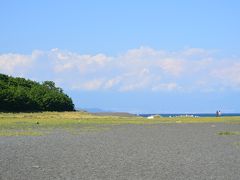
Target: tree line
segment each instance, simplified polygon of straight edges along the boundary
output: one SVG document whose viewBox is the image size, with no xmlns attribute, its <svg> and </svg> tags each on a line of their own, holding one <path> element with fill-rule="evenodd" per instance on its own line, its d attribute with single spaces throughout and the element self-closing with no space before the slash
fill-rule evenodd
<svg viewBox="0 0 240 180">
<path fill-rule="evenodd" d="M 74 105 L 71 98 L 66 94 L 65 94 L 61 88 L 55 86 L 55 83 L 51 81 L 45 81 L 42 83 L 40 83 L 22 78 L 7 76 L 9 75 L 0 74 L 0 112 L 23 112 L 46 111 L 74 111 Z"/>
</svg>

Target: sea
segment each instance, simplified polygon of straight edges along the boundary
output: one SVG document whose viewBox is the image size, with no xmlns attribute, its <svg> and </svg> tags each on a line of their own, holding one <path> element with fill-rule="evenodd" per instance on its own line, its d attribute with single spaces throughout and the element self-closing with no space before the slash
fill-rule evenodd
<svg viewBox="0 0 240 180">
<path fill-rule="evenodd" d="M 137 114 L 138 116 L 147 117 L 155 115 L 159 115 L 163 117 L 176 117 L 181 116 L 196 117 L 216 117 L 216 113 L 185 113 L 173 114 L 175 113 L 171 114 L 166 114 L 162 113 L 164 114 L 158 113 L 160 114 Z M 227 116 L 240 116 L 240 113 L 223 113 L 220 115 L 224 117 Z"/>
</svg>

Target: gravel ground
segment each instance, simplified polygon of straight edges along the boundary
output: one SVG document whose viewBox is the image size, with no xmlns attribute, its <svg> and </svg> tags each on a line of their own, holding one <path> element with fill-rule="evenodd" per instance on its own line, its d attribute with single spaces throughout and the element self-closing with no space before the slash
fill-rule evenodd
<svg viewBox="0 0 240 180">
<path fill-rule="evenodd" d="M 216 124 L 170 124 L 148 125 L 126 125 L 116 126 L 106 131 L 92 132 L 83 132 L 75 135 L 59 130 L 54 131 L 54 133 L 47 135 L 35 137 L 0 137 L 0 180 L 14 180 L 73 179 L 99 179 L 106 180 L 123 179 L 138 180 L 159 179 L 166 180 L 183 179 L 181 180 L 192 179 L 240 180 L 240 135 L 223 136 L 216 134 L 220 131 L 240 131 L 240 124 L 228 124 L 218 123 Z"/>
</svg>

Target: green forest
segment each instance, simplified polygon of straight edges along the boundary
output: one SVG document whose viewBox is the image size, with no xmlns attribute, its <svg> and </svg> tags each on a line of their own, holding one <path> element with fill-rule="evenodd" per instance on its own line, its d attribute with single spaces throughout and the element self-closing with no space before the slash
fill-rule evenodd
<svg viewBox="0 0 240 180">
<path fill-rule="evenodd" d="M 55 83 L 51 81 L 45 81 L 40 83 L 22 78 L 7 76 L 9 75 L 0 74 L 0 112 L 25 112 L 48 111 L 74 111 L 74 105 L 71 98 L 66 94 L 65 94 L 61 88 L 55 86 Z"/>
</svg>

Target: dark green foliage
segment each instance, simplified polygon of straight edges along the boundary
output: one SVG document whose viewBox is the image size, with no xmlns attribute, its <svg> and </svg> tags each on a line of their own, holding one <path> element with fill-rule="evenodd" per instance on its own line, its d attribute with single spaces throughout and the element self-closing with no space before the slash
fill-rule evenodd
<svg viewBox="0 0 240 180">
<path fill-rule="evenodd" d="M 10 112 L 43 111 L 74 111 L 74 105 L 71 98 L 65 94 L 64 94 L 62 89 L 55 86 L 55 83 L 51 81 L 46 81 L 41 84 L 33 81 L 22 78 L 16 78 L 2 74 L 0 74 L 0 112 Z"/>
</svg>

